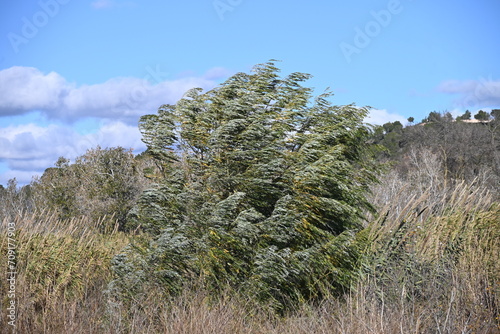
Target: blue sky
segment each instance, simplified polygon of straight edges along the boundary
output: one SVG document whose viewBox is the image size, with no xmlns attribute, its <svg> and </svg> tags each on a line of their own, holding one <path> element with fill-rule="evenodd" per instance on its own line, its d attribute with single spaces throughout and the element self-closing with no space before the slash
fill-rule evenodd
<svg viewBox="0 0 500 334">
<path fill-rule="evenodd" d="M 314 75 L 308 84 L 320 93 L 329 86 L 335 94 L 333 102 L 339 105 L 353 103 L 374 107 L 368 122 L 379 124 L 396 120 L 404 121 L 411 116 L 420 121 L 431 111 L 449 111 L 457 115 L 468 109 L 473 112 L 500 107 L 500 0 L 454 1 L 409 0 L 333 1 L 196 0 L 186 1 L 134 0 L 54 0 L 24 1 L 4 0 L 0 5 L 0 185 L 15 177 L 22 184 L 29 183 L 33 175 L 39 175 L 61 156 L 73 159 L 92 147 L 122 146 L 139 152 L 144 149 L 137 127 L 139 116 L 156 111 L 161 104 L 176 102 L 186 90 L 193 87 L 212 88 L 236 72 L 248 71 L 256 64 L 278 58 L 283 74 L 298 71 Z"/>
</svg>

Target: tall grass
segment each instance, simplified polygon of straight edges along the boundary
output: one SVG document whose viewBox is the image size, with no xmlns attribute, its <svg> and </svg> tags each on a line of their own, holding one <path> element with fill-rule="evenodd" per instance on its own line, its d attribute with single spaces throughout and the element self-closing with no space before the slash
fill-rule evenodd
<svg viewBox="0 0 500 334">
<path fill-rule="evenodd" d="M 15 236 L 17 268 L 16 293 L 17 317 L 15 330 L 20 333 L 102 332 L 101 325 L 106 303 L 101 293 L 111 276 L 109 265 L 111 257 L 129 241 L 125 235 L 109 228 L 109 220 L 105 218 L 95 221 L 91 221 L 85 217 L 67 220 L 59 220 L 53 212 L 39 212 L 37 213 L 21 213 L 14 217 L 4 217 L 0 229 L 0 248 L 2 256 L 2 277 L 5 277 L 7 260 L 7 223 L 15 223 Z M 7 297 L 7 281 L 3 278 L 0 282 L 2 318 L 0 327 L 5 332 L 13 327 L 8 325 L 5 310 L 9 301 Z"/>
<path fill-rule="evenodd" d="M 385 206 L 380 215 L 367 229 L 369 244 L 368 259 L 369 266 L 366 277 L 359 283 L 355 294 L 347 299 L 348 303 L 362 304 L 376 313 L 389 315 L 390 321 L 398 323 L 399 332 L 394 324 L 388 328 L 382 318 L 378 326 L 382 332 L 421 333 L 500 333 L 500 207 L 498 201 L 480 185 L 457 182 L 450 185 L 441 185 L 441 192 L 427 191 L 406 201 L 408 190 L 401 186 L 397 195 Z"/>
<path fill-rule="evenodd" d="M 415 185 L 394 175 L 389 175 L 374 192 L 373 202 L 381 208 L 377 217 L 373 217 L 359 236 L 366 242 L 364 263 L 360 280 L 343 296 L 325 300 L 318 304 L 306 304 L 284 317 L 271 313 L 265 305 L 258 304 L 252 296 L 243 296 L 236 291 L 229 290 L 216 300 L 203 290 L 187 289 L 179 296 L 168 300 L 162 299 L 160 291 L 151 291 L 134 299 L 127 305 L 116 303 L 106 295 L 107 284 L 111 280 L 110 259 L 133 238 L 113 229 L 106 218 L 94 222 L 85 217 L 69 220 L 58 220 L 50 211 L 4 218 L 0 227 L 0 251 L 6 257 L 6 227 L 9 222 L 15 221 L 18 259 L 17 269 L 16 300 L 18 306 L 17 333 L 291 333 L 500 333 L 500 207 L 498 200 L 476 183 L 451 182 Z M 1 301 L 1 316 L 0 331 L 7 333 L 10 327 L 6 323 L 6 280 L 0 280 Z M 0 266 L 3 273 L 6 260 Z"/>
</svg>

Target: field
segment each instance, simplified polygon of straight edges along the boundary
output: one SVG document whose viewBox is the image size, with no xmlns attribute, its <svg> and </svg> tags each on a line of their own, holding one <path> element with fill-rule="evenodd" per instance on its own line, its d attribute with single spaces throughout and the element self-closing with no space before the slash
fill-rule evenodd
<svg viewBox="0 0 500 334">
<path fill-rule="evenodd" d="M 15 299 L 9 299 L 9 284 L 5 278 L 0 282 L 2 315 L 0 328 L 6 333 L 15 332 L 8 323 L 7 308 L 11 300 L 15 301 L 16 310 L 15 327 L 18 333 L 500 333 L 500 207 L 494 197 L 479 185 L 460 182 L 452 184 L 436 184 L 423 190 L 390 174 L 373 191 L 372 201 L 379 207 L 379 214 L 371 217 L 358 237 L 366 239 L 365 255 L 358 279 L 342 296 L 332 296 L 316 303 L 306 303 L 284 315 L 277 315 L 248 295 L 243 295 L 229 288 L 215 299 L 206 291 L 190 287 L 179 296 L 166 301 L 155 291 L 139 296 L 128 304 L 113 303 L 106 291 L 112 275 L 110 264 L 111 258 L 133 239 L 141 236 L 116 231 L 106 218 L 95 221 L 86 218 L 61 220 L 50 212 L 22 213 L 4 218 L 1 226 L 0 247 L 3 258 L 1 272 L 5 273 L 9 245 L 8 234 L 9 223 L 14 223 L 15 258 L 17 274 L 15 282 Z"/>
</svg>

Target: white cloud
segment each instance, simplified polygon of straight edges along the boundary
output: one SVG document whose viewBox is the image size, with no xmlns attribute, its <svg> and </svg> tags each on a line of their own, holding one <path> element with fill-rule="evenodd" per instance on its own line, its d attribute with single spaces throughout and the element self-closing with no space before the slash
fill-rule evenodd
<svg viewBox="0 0 500 334">
<path fill-rule="evenodd" d="M 217 68 L 208 72 L 204 77 L 189 77 L 152 83 L 145 78 L 114 78 L 100 84 L 77 86 L 68 82 L 61 76 L 54 72 L 45 75 L 36 68 L 24 67 L 14 67 L 0 71 L 0 115 L 17 115 L 39 110 L 50 118 L 72 121 L 88 117 L 95 117 L 103 119 L 120 120 L 129 124 L 137 124 L 139 116 L 156 112 L 159 106 L 166 103 L 175 103 L 188 90 L 194 87 L 200 87 L 204 89 L 211 89 L 217 84 L 212 79 L 222 74 L 221 69 Z"/>
<path fill-rule="evenodd" d="M 500 106 L 500 81 L 496 81 L 491 79 L 485 79 L 483 78 L 479 80 L 465 80 L 467 81 L 451 80 L 444 81 L 437 87 L 437 91 L 448 94 L 455 94 L 459 95 L 454 104 L 464 110 L 476 107 L 478 108 L 491 106 L 492 107 Z"/>
<path fill-rule="evenodd" d="M 121 121 L 106 123 L 95 132 L 83 135 L 78 133 L 68 125 L 50 125 L 46 127 L 29 124 L 0 128 L 0 163 L 6 163 L 9 170 L 0 175 L 0 184 L 6 184 L 8 179 L 15 177 L 21 185 L 29 183 L 33 175 L 40 175 L 47 168 L 54 165 L 58 158 L 63 156 L 72 160 L 82 155 L 89 149 L 97 146 L 106 147 L 121 147 L 134 149 L 136 153 L 145 149 L 145 145 L 141 141 L 141 135 L 137 127 L 128 125 Z"/>
<path fill-rule="evenodd" d="M 61 76 L 54 72 L 45 75 L 35 68 L 16 66 L 0 71 L 0 115 L 12 115 L 25 112 L 29 110 L 38 109 L 50 110 L 58 107 L 60 103 L 60 99 L 66 90 L 72 88 Z"/>
<path fill-rule="evenodd" d="M 96 133 L 92 133 L 81 137 L 80 145 L 86 149 L 97 146 L 98 145 L 102 147 L 116 147 L 120 146 L 128 149 L 130 148 L 137 152 L 138 151 L 142 151 L 146 148 L 144 143 L 141 141 L 142 136 L 137 126 L 132 126 L 119 122 L 107 123 L 99 129 Z"/>
<path fill-rule="evenodd" d="M 378 125 L 382 125 L 388 122 L 391 122 L 400 121 L 403 125 L 407 123 L 407 119 L 403 116 L 398 114 L 393 113 L 389 113 L 387 110 L 383 109 L 371 109 L 369 110 L 369 114 L 364 120 L 366 123 Z"/>
<path fill-rule="evenodd" d="M 191 88 L 200 87 L 206 90 L 217 86 L 215 80 L 223 77 L 229 73 L 222 68 L 215 68 L 200 76 L 193 75 L 171 80 L 164 80 L 165 76 L 158 68 L 153 69 L 146 67 L 149 75 L 144 78 L 113 78 L 103 83 L 91 85 L 77 85 L 69 82 L 58 73 L 52 72 L 46 74 L 35 68 L 15 66 L 0 71 L 0 117 L 27 114 L 37 111 L 49 120 L 56 120 L 55 124 L 42 126 L 31 123 L 5 127 L 0 127 L 0 167 L 4 172 L 0 174 L 0 184 L 6 184 L 8 179 L 15 177 L 21 185 L 29 183 L 33 175 L 40 175 L 47 168 L 53 165 L 61 155 L 72 160 L 82 155 L 89 149 L 97 146 L 133 148 L 137 153 L 145 149 L 137 124 L 140 116 L 153 113 L 163 104 L 174 104 Z M 81 134 L 76 129 L 77 121 L 84 120 L 97 120 L 100 126 L 91 133 Z M 102 0 L 93 2 L 93 6 L 98 7 L 114 6 L 115 2 Z"/>
</svg>

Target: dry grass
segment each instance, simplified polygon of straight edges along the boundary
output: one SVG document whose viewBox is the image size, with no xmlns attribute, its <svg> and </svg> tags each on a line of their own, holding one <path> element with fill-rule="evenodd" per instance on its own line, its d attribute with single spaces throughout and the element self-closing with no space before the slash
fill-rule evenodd
<svg viewBox="0 0 500 334">
<path fill-rule="evenodd" d="M 379 215 L 363 232 L 368 241 L 366 266 L 363 277 L 347 295 L 322 301 L 319 305 L 306 304 L 284 318 L 273 314 L 263 305 L 257 304 L 251 296 L 242 296 L 230 290 L 215 300 L 208 292 L 186 289 L 183 294 L 170 300 L 162 299 L 160 291 L 151 291 L 128 304 L 113 303 L 104 292 L 111 277 L 110 258 L 129 242 L 128 236 L 111 229 L 103 230 L 103 226 L 109 226 L 106 219 L 93 222 L 85 218 L 62 221 L 47 212 L 4 219 L 0 229 L 0 250 L 6 255 L 6 225 L 13 220 L 16 225 L 18 279 L 16 285 L 16 301 L 18 306 L 17 333 L 279 333 L 451 333 L 500 333 L 500 208 L 498 201 L 480 187 L 459 182 L 453 185 L 436 185 L 428 191 L 407 186 L 393 179 L 393 184 L 386 183 L 375 195 L 374 202 L 386 204 Z M 3 279 L 0 283 L 2 313 L 0 331 L 8 333 L 11 327 L 6 324 L 7 283 Z M 3 259 L 0 269 L 5 272 Z"/>
<path fill-rule="evenodd" d="M 372 256 L 370 275 L 360 282 L 354 298 L 363 297 L 363 304 L 371 305 L 368 309 L 377 309 L 379 313 L 391 314 L 390 319 L 399 319 L 400 330 L 383 328 L 378 332 L 426 333 L 500 333 L 500 206 L 496 198 L 478 184 L 469 185 L 462 182 L 451 184 L 435 185 L 433 189 L 411 196 L 411 191 L 403 186 L 399 187 L 382 211 L 380 217 L 369 226 L 369 245 Z"/>
<path fill-rule="evenodd" d="M 14 237 L 17 266 L 16 293 L 17 316 L 16 325 L 18 333 L 39 333 L 88 332 L 88 327 L 97 326 L 104 309 L 105 301 L 102 296 L 102 291 L 111 277 L 109 262 L 112 256 L 130 241 L 125 235 L 114 230 L 103 231 L 105 225 L 109 225 L 106 218 L 93 222 L 84 217 L 68 220 L 60 220 L 51 212 L 42 212 L 29 214 L 19 214 L 15 217 L 5 217 L 0 228 L 0 249 L 6 261 L 2 261 L 2 276 L 5 277 L 7 260 L 7 225 L 14 223 L 16 232 Z M 1 309 L 5 310 L 9 301 L 7 297 L 8 286 L 5 279 L 0 280 L 1 301 Z M 7 319 L 4 311 L 2 315 L 0 328 L 4 330 L 12 329 L 6 323 Z"/>
</svg>

